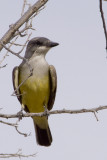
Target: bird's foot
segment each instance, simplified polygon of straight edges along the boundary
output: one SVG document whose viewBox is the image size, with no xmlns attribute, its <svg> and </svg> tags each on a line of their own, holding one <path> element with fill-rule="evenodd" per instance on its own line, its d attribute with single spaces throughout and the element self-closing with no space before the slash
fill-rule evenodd
<svg viewBox="0 0 107 160">
<path fill-rule="evenodd" d="M 44 106 L 44 110 L 43 115 L 47 117 L 47 119 L 49 115 L 49 111 L 46 106 Z"/>
<path fill-rule="evenodd" d="M 17 114 L 17 115 L 19 119 L 19 121 L 22 119 L 23 115 L 23 111 L 24 109 L 22 107 L 21 109 Z"/>
</svg>

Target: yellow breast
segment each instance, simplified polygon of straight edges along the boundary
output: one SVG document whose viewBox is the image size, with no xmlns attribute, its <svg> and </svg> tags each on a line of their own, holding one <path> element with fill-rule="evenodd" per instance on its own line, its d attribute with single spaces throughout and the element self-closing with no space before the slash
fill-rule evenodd
<svg viewBox="0 0 107 160">
<path fill-rule="evenodd" d="M 50 93 L 50 89 L 49 76 L 45 76 L 41 78 L 37 78 L 36 76 L 30 76 L 32 77 L 28 78 L 20 88 L 20 91 L 22 95 L 22 104 L 25 105 L 26 105 L 30 112 L 43 112 L 44 110 L 44 106 L 46 106 L 48 102 Z M 19 83 L 21 83 L 23 78 L 19 78 Z"/>
</svg>

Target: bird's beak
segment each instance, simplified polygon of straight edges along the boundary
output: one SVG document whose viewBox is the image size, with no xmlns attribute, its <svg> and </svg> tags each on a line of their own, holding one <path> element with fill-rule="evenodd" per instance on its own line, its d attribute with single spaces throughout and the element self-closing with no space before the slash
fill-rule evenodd
<svg viewBox="0 0 107 160">
<path fill-rule="evenodd" d="M 55 47 L 56 46 L 60 44 L 55 42 L 49 41 L 48 46 L 49 47 Z"/>
</svg>

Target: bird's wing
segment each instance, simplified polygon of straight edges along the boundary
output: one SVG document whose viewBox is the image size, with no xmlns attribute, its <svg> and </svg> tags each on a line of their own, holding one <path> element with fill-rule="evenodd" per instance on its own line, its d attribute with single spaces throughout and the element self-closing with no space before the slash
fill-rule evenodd
<svg viewBox="0 0 107 160">
<path fill-rule="evenodd" d="M 20 103 L 22 103 L 20 91 L 18 87 L 19 85 L 19 68 L 16 66 L 13 70 L 12 77 L 13 81 L 13 85 L 15 92 L 16 95 Z"/>
<path fill-rule="evenodd" d="M 49 109 L 47 110 L 51 110 L 53 106 L 55 100 L 57 85 L 57 76 L 56 71 L 53 65 L 51 65 L 49 66 L 49 70 L 50 84 L 50 95 L 47 108 Z"/>
</svg>

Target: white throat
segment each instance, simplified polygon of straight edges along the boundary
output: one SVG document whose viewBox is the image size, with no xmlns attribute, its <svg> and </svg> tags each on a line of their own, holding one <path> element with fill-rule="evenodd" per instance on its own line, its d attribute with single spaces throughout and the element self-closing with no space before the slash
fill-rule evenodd
<svg viewBox="0 0 107 160">
<path fill-rule="evenodd" d="M 37 48 L 33 54 L 32 57 L 39 56 L 43 56 L 44 58 L 47 52 L 48 52 L 50 48 L 49 48 L 45 46 L 41 46 Z"/>
</svg>

